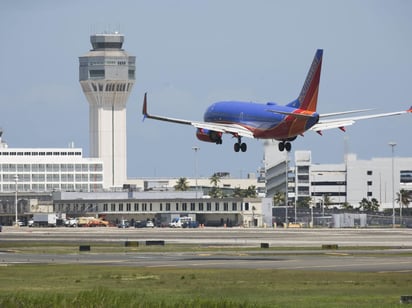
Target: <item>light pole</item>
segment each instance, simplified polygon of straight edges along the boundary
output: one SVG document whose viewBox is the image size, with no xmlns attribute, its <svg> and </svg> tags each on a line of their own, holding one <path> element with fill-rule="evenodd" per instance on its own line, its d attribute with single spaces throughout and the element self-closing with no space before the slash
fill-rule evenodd
<svg viewBox="0 0 412 308">
<path fill-rule="evenodd" d="M 326 216 L 325 215 L 324 207 L 325 208 L 324 202 L 325 198 L 324 200 L 324 196 L 322 193 L 322 200 L 321 198 L 322 208 L 322 217 Z"/>
<path fill-rule="evenodd" d="M 391 146 L 392 150 L 392 210 L 393 208 L 392 217 L 392 223 L 394 229 L 395 227 L 395 187 L 394 189 L 395 185 L 394 168 L 394 148 L 396 145 L 396 143 L 394 142 L 389 142 L 389 146 Z"/>
<path fill-rule="evenodd" d="M 15 227 L 16 227 L 20 226 L 18 224 L 18 201 L 17 197 L 18 187 L 17 185 L 18 181 L 18 176 L 17 173 L 14 177 L 15 185 Z"/>
<path fill-rule="evenodd" d="M 196 193 L 196 200 L 198 197 L 198 168 L 197 153 L 200 149 L 199 147 L 195 146 L 191 148 L 194 150 L 195 154 L 195 177 Z"/>
</svg>

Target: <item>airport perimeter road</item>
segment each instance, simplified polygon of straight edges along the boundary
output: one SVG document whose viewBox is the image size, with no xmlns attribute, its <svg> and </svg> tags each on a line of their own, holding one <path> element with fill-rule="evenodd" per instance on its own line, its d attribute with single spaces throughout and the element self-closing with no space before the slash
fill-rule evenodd
<svg viewBox="0 0 412 308">
<path fill-rule="evenodd" d="M 136 241 L 157 240 L 163 240 L 168 243 L 234 246 L 244 246 L 255 247 L 267 242 L 271 247 L 318 247 L 328 244 L 335 244 L 341 247 L 349 246 L 362 247 L 372 246 L 412 248 L 412 229 L 274 229 L 270 228 L 262 229 L 238 228 L 208 228 L 190 229 L 148 228 L 140 229 L 130 228 L 126 229 L 112 228 L 53 228 L 3 227 L 3 231 L 0 235 L 0 241 L 20 241 L 75 242 L 75 243 Z"/>
</svg>

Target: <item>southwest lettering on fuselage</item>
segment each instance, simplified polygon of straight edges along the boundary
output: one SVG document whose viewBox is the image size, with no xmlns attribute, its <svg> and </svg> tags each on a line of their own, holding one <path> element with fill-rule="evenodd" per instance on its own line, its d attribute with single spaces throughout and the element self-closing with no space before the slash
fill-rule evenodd
<svg viewBox="0 0 412 308">
<path fill-rule="evenodd" d="M 222 144 L 222 134 L 230 134 L 238 139 L 233 148 L 236 152 L 248 150 L 246 144 L 242 141 L 242 137 L 262 139 L 274 139 L 279 140 L 279 150 L 291 151 L 291 142 L 298 136 L 309 130 L 313 130 L 321 134 L 323 130 L 338 128 L 344 131 L 346 126 L 351 125 L 357 120 L 376 118 L 403 114 L 412 112 L 412 108 L 403 111 L 327 120 L 322 119 L 339 115 L 362 112 L 367 110 L 355 110 L 321 115 L 316 112 L 322 64 L 323 50 L 319 49 L 316 52 L 310 68 L 298 98 L 284 106 L 273 103 L 260 104 L 251 102 L 231 101 L 217 102 L 211 105 L 205 112 L 203 122 L 180 119 L 154 115 L 150 115 L 147 111 L 147 93 L 145 93 L 142 113 L 146 118 L 194 126 L 197 130 L 196 135 L 199 140 L 218 144 Z"/>
</svg>

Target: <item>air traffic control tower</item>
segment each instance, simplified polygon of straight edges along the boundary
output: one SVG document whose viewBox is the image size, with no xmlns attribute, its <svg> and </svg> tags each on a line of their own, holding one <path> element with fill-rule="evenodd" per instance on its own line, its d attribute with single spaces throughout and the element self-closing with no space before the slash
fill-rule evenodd
<svg viewBox="0 0 412 308">
<path fill-rule="evenodd" d="M 135 56 L 129 56 L 122 48 L 124 35 L 117 33 L 109 34 L 99 34 L 91 35 L 90 39 L 93 49 L 83 56 L 79 57 L 79 80 L 83 91 L 89 103 L 89 122 L 90 156 L 102 159 L 104 166 L 104 188 L 120 187 L 127 181 L 126 124 L 126 104 L 135 81 Z"/>
</svg>

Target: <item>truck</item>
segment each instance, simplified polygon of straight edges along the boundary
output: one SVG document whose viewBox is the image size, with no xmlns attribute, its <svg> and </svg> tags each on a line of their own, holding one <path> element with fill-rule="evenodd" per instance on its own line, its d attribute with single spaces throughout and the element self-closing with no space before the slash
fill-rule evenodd
<svg viewBox="0 0 412 308">
<path fill-rule="evenodd" d="M 109 226 L 109 222 L 105 220 L 100 218 L 90 217 L 78 217 L 77 220 L 78 220 L 77 225 L 79 227 L 105 227 Z"/>
<path fill-rule="evenodd" d="M 186 227 L 189 223 L 193 221 L 192 217 L 188 216 L 185 216 L 181 217 L 177 217 L 173 218 L 169 225 L 169 227 L 174 228 L 179 228 Z"/>
<path fill-rule="evenodd" d="M 56 213 L 33 213 L 33 218 L 29 221 L 28 226 L 31 227 L 56 227 L 57 225 L 57 221 L 58 217 L 57 217 Z"/>
<path fill-rule="evenodd" d="M 69 218 L 65 220 L 65 226 L 68 227 L 77 227 L 78 225 L 78 219 L 76 218 Z"/>
</svg>

